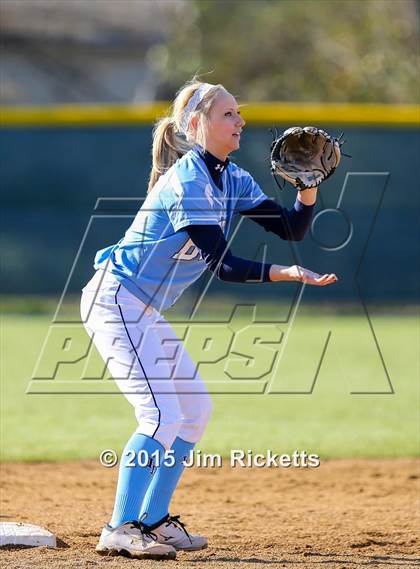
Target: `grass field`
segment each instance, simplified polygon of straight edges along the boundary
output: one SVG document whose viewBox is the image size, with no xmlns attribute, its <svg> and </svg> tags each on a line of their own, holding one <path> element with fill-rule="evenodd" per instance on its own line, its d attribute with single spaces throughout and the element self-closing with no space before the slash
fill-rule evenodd
<svg viewBox="0 0 420 569">
<path fill-rule="evenodd" d="M 415 456 L 419 450 L 419 332 L 416 315 L 375 316 L 371 319 L 394 393 L 390 393 L 390 387 L 365 317 L 329 314 L 324 320 L 309 313 L 300 317 L 292 329 L 279 327 L 285 334 L 280 346 L 268 347 L 267 356 L 286 346 L 274 384 L 276 391 L 301 391 L 295 394 L 273 393 L 259 393 L 262 380 L 235 383 L 224 375 L 226 360 L 202 366 L 201 372 L 213 394 L 214 414 L 200 448 L 205 452 L 228 454 L 231 448 L 251 449 L 255 452 L 290 452 L 295 449 L 317 454 L 323 457 L 382 457 Z M 1 423 L 1 452 L 3 461 L 60 460 L 98 457 L 102 449 L 111 448 L 119 451 L 136 425 L 132 408 L 120 394 L 65 394 L 61 393 L 43 394 L 26 393 L 38 357 L 51 321 L 48 315 L 20 315 L 8 314 L 3 316 L 2 336 Z M 322 350 L 325 334 L 329 329 L 331 336 L 312 393 L 301 393 L 310 391 Z M 235 323 L 239 330 L 253 325 L 242 315 Z M 75 378 L 80 369 L 74 366 L 65 372 Z M 196 358 L 199 350 L 192 342 L 191 355 Z M 84 332 L 80 329 L 80 340 L 84 341 Z"/>
</svg>

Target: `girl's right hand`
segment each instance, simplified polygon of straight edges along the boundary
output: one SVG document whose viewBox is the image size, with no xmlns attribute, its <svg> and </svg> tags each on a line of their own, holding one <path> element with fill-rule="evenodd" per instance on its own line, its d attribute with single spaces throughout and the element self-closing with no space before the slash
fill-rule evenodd
<svg viewBox="0 0 420 569">
<path fill-rule="evenodd" d="M 334 273 L 321 275 L 305 268 L 295 265 L 288 267 L 277 265 L 272 265 L 270 269 L 270 280 L 274 282 L 279 281 L 295 281 L 317 286 L 324 286 L 335 283 L 338 279 Z"/>
</svg>

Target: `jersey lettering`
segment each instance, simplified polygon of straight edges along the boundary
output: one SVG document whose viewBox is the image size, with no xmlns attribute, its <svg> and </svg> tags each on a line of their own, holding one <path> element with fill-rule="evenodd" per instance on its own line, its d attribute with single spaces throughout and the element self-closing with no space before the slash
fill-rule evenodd
<svg viewBox="0 0 420 569">
<path fill-rule="evenodd" d="M 201 253 L 197 247 L 194 244 L 190 238 L 179 251 L 172 256 L 173 259 L 186 261 L 190 261 L 198 259 L 202 259 Z M 219 223 L 220 226 L 223 232 L 225 231 L 225 227 L 227 222 L 227 218 L 222 218 Z"/>
<path fill-rule="evenodd" d="M 201 254 L 199 250 L 193 243 L 191 239 L 188 240 L 183 246 L 172 258 L 177 260 L 188 261 L 196 260 L 201 258 Z"/>
</svg>

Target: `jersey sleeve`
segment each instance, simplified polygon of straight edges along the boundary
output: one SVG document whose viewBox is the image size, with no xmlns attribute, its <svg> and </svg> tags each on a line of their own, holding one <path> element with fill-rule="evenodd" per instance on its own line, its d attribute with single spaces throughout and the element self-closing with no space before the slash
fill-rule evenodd
<svg viewBox="0 0 420 569">
<path fill-rule="evenodd" d="M 270 282 L 269 272 L 272 265 L 249 260 L 234 256 L 230 250 L 221 228 L 217 226 L 212 227 L 196 225 L 191 225 L 186 230 L 188 235 L 194 244 L 199 248 L 204 261 L 211 272 L 215 273 L 218 278 L 223 281 L 244 283 L 253 282 Z"/>
<path fill-rule="evenodd" d="M 233 172 L 234 178 L 237 178 L 237 200 L 235 208 L 236 213 L 253 208 L 269 198 L 262 190 L 258 184 L 249 173 L 239 168 Z"/>
<path fill-rule="evenodd" d="M 192 177 L 182 177 L 175 171 L 171 177 L 170 184 L 165 188 L 161 190 L 160 198 L 163 207 L 166 211 L 175 232 L 190 225 L 219 225 L 219 217 L 214 207 L 214 198 L 211 185 L 207 178 L 198 174 Z"/>
<path fill-rule="evenodd" d="M 249 210 L 244 210 L 239 213 L 244 216 L 248 217 L 263 227 L 266 231 L 273 232 L 283 239 L 287 240 L 300 241 L 304 238 L 310 227 L 312 220 L 315 205 L 305 205 L 296 199 L 293 209 L 288 210 L 273 200 L 269 199 L 262 202 L 257 206 Z"/>
</svg>

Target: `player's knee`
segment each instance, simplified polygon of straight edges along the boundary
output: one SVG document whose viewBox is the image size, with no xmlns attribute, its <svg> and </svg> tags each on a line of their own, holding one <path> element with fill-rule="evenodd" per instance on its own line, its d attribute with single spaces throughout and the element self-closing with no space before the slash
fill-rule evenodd
<svg viewBox="0 0 420 569">
<path fill-rule="evenodd" d="M 136 409 L 136 415 L 139 425 L 150 424 L 152 427 L 161 429 L 162 428 L 172 431 L 176 434 L 180 427 L 182 422 L 182 415 L 179 407 L 178 406 L 172 409 L 158 408 L 144 412 L 144 409 Z"/>
<path fill-rule="evenodd" d="M 191 422 L 195 423 L 200 426 L 200 429 L 204 429 L 211 417 L 213 409 L 213 405 L 210 397 L 207 393 L 203 393 L 198 396 L 194 402 L 194 406 L 192 406 L 190 418 Z"/>
<path fill-rule="evenodd" d="M 160 411 L 159 421 L 161 425 L 166 427 L 166 428 L 170 429 L 175 433 L 177 433 L 182 423 L 182 414 L 179 406 L 177 405 L 172 408 L 168 409 L 164 407 L 161 408 Z"/>
<path fill-rule="evenodd" d="M 196 443 L 201 439 L 212 414 L 212 402 L 210 396 L 206 393 L 192 395 L 188 405 L 183 405 L 183 421 L 178 436 L 182 439 L 191 442 Z"/>
</svg>

